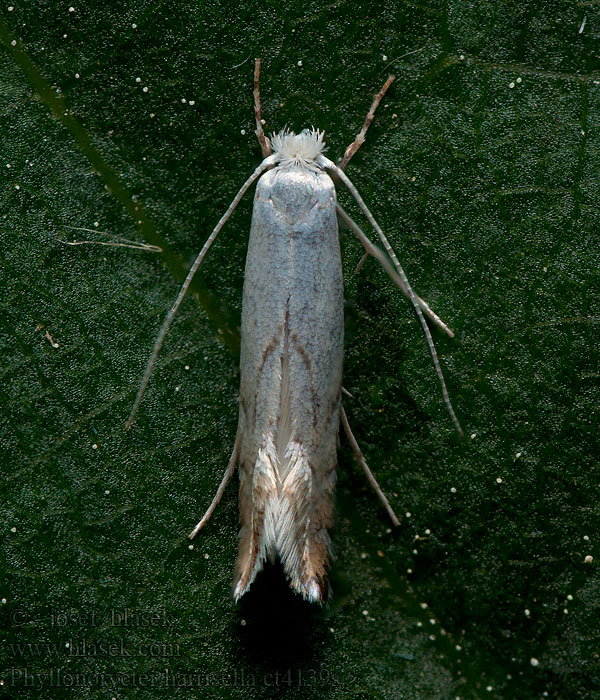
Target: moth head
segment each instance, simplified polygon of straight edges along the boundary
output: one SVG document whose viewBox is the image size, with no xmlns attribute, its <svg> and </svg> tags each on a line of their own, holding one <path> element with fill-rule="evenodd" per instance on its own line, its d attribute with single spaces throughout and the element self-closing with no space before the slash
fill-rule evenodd
<svg viewBox="0 0 600 700">
<path fill-rule="evenodd" d="M 278 134 L 271 134 L 271 144 L 274 151 L 279 157 L 280 165 L 284 167 L 297 166 L 311 170 L 317 170 L 321 167 L 316 163 L 317 159 L 326 149 L 324 141 L 324 131 L 313 128 L 305 129 L 298 134 L 283 128 Z"/>
</svg>

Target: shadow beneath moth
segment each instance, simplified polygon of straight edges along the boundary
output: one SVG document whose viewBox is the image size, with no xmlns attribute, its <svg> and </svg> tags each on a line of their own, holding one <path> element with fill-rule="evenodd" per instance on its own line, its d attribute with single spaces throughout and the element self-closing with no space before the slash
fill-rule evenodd
<svg viewBox="0 0 600 700">
<path fill-rule="evenodd" d="M 169 326 L 204 256 L 248 188 L 257 181 L 245 270 L 242 311 L 240 369 L 240 411 L 234 450 L 212 504 L 190 535 L 192 539 L 209 520 L 235 469 L 239 465 L 240 534 L 233 595 L 237 601 L 246 593 L 267 559 L 279 559 L 292 589 L 311 602 L 325 602 L 329 596 L 327 571 L 331 556 L 330 530 L 333 520 L 337 438 L 341 422 L 356 457 L 395 525 L 400 523 L 369 468 L 352 433 L 342 403 L 343 329 L 343 282 L 337 216 L 341 216 L 362 243 L 368 255 L 375 256 L 414 307 L 426 337 L 448 410 L 459 434 L 463 434 L 452 407 L 425 315 L 452 338 L 453 333 L 412 289 L 387 239 L 343 169 L 362 144 L 376 109 L 394 77 L 390 76 L 373 102 L 361 130 L 338 165 L 325 156 L 324 132 L 311 128 L 296 134 L 285 129 L 267 139 L 262 126 L 259 86 L 260 60 L 255 60 L 254 105 L 258 138 L 264 159 L 246 181 L 201 249 L 158 335 L 126 427 L 131 427 Z M 385 253 L 371 242 L 337 202 L 332 174 L 340 179 L 349 190 L 383 243 Z"/>
</svg>

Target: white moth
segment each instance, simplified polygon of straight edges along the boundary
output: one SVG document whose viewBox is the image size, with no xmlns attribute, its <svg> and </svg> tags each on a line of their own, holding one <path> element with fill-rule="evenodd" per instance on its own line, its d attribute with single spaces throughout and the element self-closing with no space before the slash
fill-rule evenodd
<svg viewBox="0 0 600 700">
<path fill-rule="evenodd" d="M 362 144 L 376 108 L 394 77 L 389 78 L 373 103 L 361 131 L 338 167 L 324 155 L 323 132 L 313 129 L 296 134 L 285 130 L 267 140 L 262 128 L 258 83 L 260 60 L 255 61 L 255 116 L 264 160 L 244 184 L 200 252 L 158 336 L 127 426 L 131 425 L 168 328 L 195 273 L 212 242 L 250 185 L 257 180 L 245 272 L 241 326 L 240 405 L 236 442 L 226 472 L 211 505 L 189 537 L 193 538 L 209 519 L 237 465 L 240 473 L 239 505 L 241 526 L 233 594 L 237 601 L 248 590 L 266 560 L 280 560 L 292 589 L 311 602 L 324 602 L 329 594 L 327 570 L 331 557 L 330 531 L 333 521 L 337 437 L 341 420 L 358 460 L 396 525 L 398 520 L 369 469 L 352 434 L 341 402 L 343 353 L 343 283 L 337 219 L 339 213 L 363 243 L 368 254 L 375 255 L 414 306 L 426 335 L 449 412 L 461 433 L 447 393 L 437 356 L 423 312 L 452 337 L 452 333 L 412 290 L 390 244 L 342 169 Z M 379 235 L 389 257 L 373 245 L 337 203 L 334 184 L 328 172 L 334 174 L 344 182 Z"/>
</svg>

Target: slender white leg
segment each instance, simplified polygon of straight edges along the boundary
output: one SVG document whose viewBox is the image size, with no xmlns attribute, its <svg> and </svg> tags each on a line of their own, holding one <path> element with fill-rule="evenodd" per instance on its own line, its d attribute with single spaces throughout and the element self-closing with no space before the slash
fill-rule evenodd
<svg viewBox="0 0 600 700">
<path fill-rule="evenodd" d="M 394 525 L 399 526 L 400 522 L 393 510 L 387 498 L 381 489 L 370 469 L 350 428 L 344 408 L 340 405 L 340 416 L 342 424 L 354 452 L 356 458 L 365 473 L 366 477 L 378 496 L 388 513 Z"/>
<path fill-rule="evenodd" d="M 410 295 L 400 276 L 398 275 L 382 250 L 373 244 L 360 228 L 338 203 L 336 207 L 341 217 L 348 225 L 355 234 L 367 252 L 363 257 L 357 267 L 356 272 L 359 271 L 368 255 L 375 257 L 385 270 L 392 280 L 400 289 L 406 298 L 410 299 Z M 425 301 L 415 294 L 415 298 L 424 313 L 444 332 L 450 337 L 454 338 L 454 333 L 427 304 Z"/>
<path fill-rule="evenodd" d="M 220 501 L 223 494 L 235 470 L 239 454 L 240 440 L 240 434 L 238 430 L 233 451 L 221 482 L 211 504 L 201 519 L 190 534 L 188 538 L 193 539 L 209 520 L 216 507 Z"/>
<path fill-rule="evenodd" d="M 374 228 L 383 244 L 385 250 L 392 261 L 396 271 L 408 293 L 425 336 L 440 384 L 445 404 L 457 431 L 461 438 L 464 434 L 454 410 L 448 392 L 433 339 L 420 306 L 404 271 L 398 260 L 396 255 L 387 238 L 355 187 L 343 170 L 330 160 L 321 154 L 317 160 L 320 165 L 338 176 L 346 186 L 366 216 L 370 224 Z"/>
<path fill-rule="evenodd" d="M 256 123 L 256 132 L 255 132 L 261 147 L 263 158 L 267 158 L 272 152 L 269 139 L 265 135 L 262 122 L 262 118 L 260 96 L 260 87 L 259 83 L 260 75 L 261 59 L 255 59 L 254 84 L 254 108 Z"/>
<path fill-rule="evenodd" d="M 339 164 L 339 169 L 344 169 L 350 160 L 359 149 L 365 140 L 366 133 L 374 117 L 375 112 L 387 90 L 396 77 L 390 75 L 381 89 L 374 99 L 370 109 L 367 115 L 360 131 L 357 135 L 353 143 L 348 146 L 342 159 Z"/>
</svg>

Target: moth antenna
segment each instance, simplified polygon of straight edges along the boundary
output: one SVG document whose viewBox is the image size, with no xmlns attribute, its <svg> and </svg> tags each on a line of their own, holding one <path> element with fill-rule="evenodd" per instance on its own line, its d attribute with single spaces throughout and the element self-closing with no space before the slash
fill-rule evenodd
<svg viewBox="0 0 600 700">
<path fill-rule="evenodd" d="M 174 304 L 166 316 L 156 340 L 141 383 L 129 417 L 125 425 L 125 430 L 129 429 L 134 419 L 150 379 L 157 357 L 169 328 L 178 309 L 191 283 L 196 272 L 210 247 L 218 234 L 239 203 L 244 194 L 253 182 L 257 179 L 270 167 L 276 163 L 276 156 L 271 156 L 262 161 L 240 189 L 226 211 L 217 224 L 199 253 L 189 271 Z"/>
<path fill-rule="evenodd" d="M 358 265 L 355 271 L 357 275 L 369 255 L 375 257 L 382 266 L 392 280 L 400 289 L 406 298 L 410 299 L 410 295 L 401 279 L 394 269 L 382 250 L 373 244 L 356 223 L 338 203 L 336 209 L 341 217 L 355 234 L 365 249 L 365 253 Z M 415 293 L 415 297 L 424 314 L 444 332 L 451 338 L 455 337 L 454 333 L 429 306 L 426 302 Z"/>
<path fill-rule="evenodd" d="M 323 167 L 333 171 L 344 183 L 363 211 L 370 223 L 378 234 L 388 255 L 391 259 L 412 303 L 426 338 L 435 369 L 440 383 L 445 404 L 460 437 L 464 434 L 453 408 L 439 361 L 434 342 L 415 294 L 387 238 L 369 210 L 356 188 L 341 168 L 321 154 L 319 161 Z"/>
</svg>

